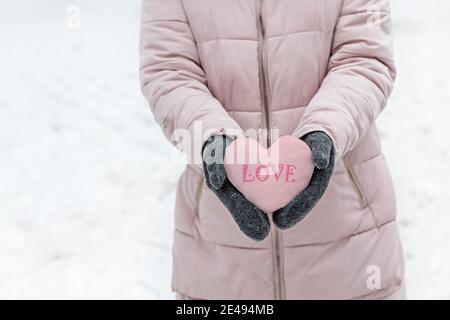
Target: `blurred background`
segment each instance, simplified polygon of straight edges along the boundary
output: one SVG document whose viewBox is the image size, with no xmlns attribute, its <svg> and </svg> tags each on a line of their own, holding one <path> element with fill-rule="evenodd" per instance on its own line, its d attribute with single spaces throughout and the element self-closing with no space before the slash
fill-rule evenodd
<svg viewBox="0 0 450 320">
<path fill-rule="evenodd" d="M 1 0 L 0 9 L 0 298 L 7 299 L 154 299 L 173 298 L 170 288 L 174 193 L 177 179 L 183 168 L 171 161 L 172 149 L 154 122 L 148 107 L 140 92 L 138 77 L 138 44 L 140 0 Z M 397 189 L 400 228 L 405 248 L 408 296 L 415 299 L 450 299 L 450 79 L 450 2 L 443 0 L 392 0 L 398 80 L 388 107 L 379 121 L 385 152 Z"/>
</svg>

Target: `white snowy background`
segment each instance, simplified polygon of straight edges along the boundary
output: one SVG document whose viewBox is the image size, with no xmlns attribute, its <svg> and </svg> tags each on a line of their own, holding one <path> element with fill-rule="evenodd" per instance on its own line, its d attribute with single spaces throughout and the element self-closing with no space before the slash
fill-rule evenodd
<svg viewBox="0 0 450 320">
<path fill-rule="evenodd" d="M 0 298 L 13 299 L 81 299 L 133 299 L 171 299 L 170 285 L 174 192 L 177 178 L 183 168 L 171 162 L 171 148 L 154 122 L 139 89 L 138 64 L 139 0 L 0 0 Z M 399 76 L 390 104 L 379 121 L 386 156 L 391 167 L 398 195 L 399 218 L 406 258 L 408 298 L 450 299 L 450 79 L 450 2 L 445 0 L 391 0 L 395 22 L 395 42 Z M 77 31 L 66 24 L 74 11 L 70 4 L 81 9 L 81 28 Z"/>
</svg>

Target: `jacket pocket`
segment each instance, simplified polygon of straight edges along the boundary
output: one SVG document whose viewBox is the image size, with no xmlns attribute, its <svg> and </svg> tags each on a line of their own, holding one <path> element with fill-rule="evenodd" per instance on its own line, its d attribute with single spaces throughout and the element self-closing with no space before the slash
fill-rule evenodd
<svg viewBox="0 0 450 320">
<path fill-rule="evenodd" d="M 199 209 L 201 198 L 202 198 L 203 190 L 204 177 L 202 176 L 200 176 L 199 180 L 198 185 L 195 192 L 195 200 L 194 198 L 195 204 L 194 202 L 195 208 L 195 213 L 197 216 L 198 218 L 199 214 Z"/>
<path fill-rule="evenodd" d="M 358 197 L 360 204 L 362 208 L 366 208 L 368 205 L 368 201 L 364 191 L 357 176 L 352 164 L 350 160 L 346 155 L 343 159 L 343 161 L 347 174 Z"/>
</svg>

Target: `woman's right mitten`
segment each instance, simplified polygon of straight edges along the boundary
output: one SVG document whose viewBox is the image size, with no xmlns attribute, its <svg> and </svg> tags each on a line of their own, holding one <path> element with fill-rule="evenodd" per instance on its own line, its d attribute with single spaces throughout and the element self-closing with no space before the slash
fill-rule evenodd
<svg viewBox="0 0 450 320">
<path fill-rule="evenodd" d="M 268 236 L 270 229 L 270 222 L 268 216 L 245 198 L 231 183 L 227 177 L 225 170 L 224 161 L 225 150 L 232 140 L 225 136 L 212 136 L 205 144 L 203 148 L 203 166 L 206 184 L 210 190 L 212 190 L 223 204 L 229 211 L 243 233 L 247 236 L 256 241 L 262 241 Z"/>
</svg>

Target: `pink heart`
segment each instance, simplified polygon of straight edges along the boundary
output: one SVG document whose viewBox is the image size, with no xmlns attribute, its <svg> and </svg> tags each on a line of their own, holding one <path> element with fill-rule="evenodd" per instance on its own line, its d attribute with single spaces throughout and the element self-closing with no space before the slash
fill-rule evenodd
<svg viewBox="0 0 450 320">
<path fill-rule="evenodd" d="M 264 212 L 271 213 L 286 206 L 296 196 L 308 186 L 314 170 L 311 151 L 307 144 L 294 136 L 284 136 L 279 139 L 267 150 L 255 140 L 250 138 L 239 138 L 235 140 L 227 147 L 225 157 L 225 170 L 230 181 L 246 198 Z"/>
</svg>

